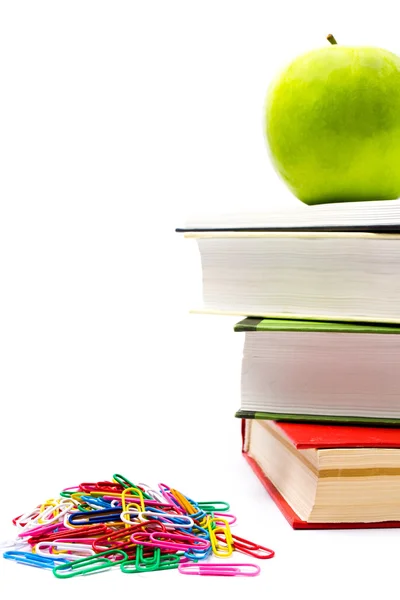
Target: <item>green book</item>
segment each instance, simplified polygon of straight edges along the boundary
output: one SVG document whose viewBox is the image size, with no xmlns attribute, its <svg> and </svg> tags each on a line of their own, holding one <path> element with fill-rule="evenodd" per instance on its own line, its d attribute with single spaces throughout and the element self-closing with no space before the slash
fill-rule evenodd
<svg viewBox="0 0 400 600">
<path fill-rule="evenodd" d="M 239 418 L 372 425 L 381 424 L 398 426 L 400 422 L 400 334 L 400 325 L 362 323 L 310 321 L 305 320 L 246 318 L 235 325 L 235 331 L 245 333 L 241 379 L 241 405 L 235 416 Z"/>
</svg>

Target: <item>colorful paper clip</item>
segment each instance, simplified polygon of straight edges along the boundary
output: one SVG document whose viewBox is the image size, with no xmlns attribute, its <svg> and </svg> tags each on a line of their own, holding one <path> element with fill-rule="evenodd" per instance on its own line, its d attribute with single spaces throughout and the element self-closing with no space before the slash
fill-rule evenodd
<svg viewBox="0 0 400 600">
<path fill-rule="evenodd" d="M 275 556 L 275 552 L 272 550 L 263 546 L 256 544 L 238 536 L 234 534 L 230 534 L 233 540 L 233 546 L 235 550 L 244 554 L 260 559 L 269 559 Z M 224 537 L 220 534 L 216 533 L 217 539 L 223 542 L 225 541 Z"/>
<path fill-rule="evenodd" d="M 58 566 L 62 567 L 70 563 L 66 558 L 58 557 L 47 557 L 41 556 L 37 554 L 29 552 L 15 551 L 8 551 L 3 554 L 3 558 L 16 561 L 17 563 L 26 565 L 38 568 L 47 569 L 53 569 Z"/>
<path fill-rule="evenodd" d="M 260 567 L 254 564 L 238 563 L 225 563 L 221 564 L 211 563 L 201 563 L 181 562 L 178 567 L 179 572 L 183 574 L 190 575 L 215 576 L 241 576 L 252 577 L 258 575 L 260 572 Z"/>
<path fill-rule="evenodd" d="M 209 530 L 211 546 L 214 554 L 219 557 L 229 557 L 233 552 L 233 540 L 228 521 L 220 516 L 216 518 L 209 518 L 207 525 Z M 217 538 L 217 534 L 223 537 L 223 545 L 221 545 L 221 539 Z"/>
<path fill-rule="evenodd" d="M 94 572 L 107 570 L 129 559 L 125 551 L 113 549 L 82 559 L 76 560 L 67 564 L 62 564 L 57 566 L 53 569 L 53 573 L 56 577 L 64 579 L 82 575 L 86 575 Z M 121 559 L 110 558 L 110 557 L 121 556 Z"/>
<path fill-rule="evenodd" d="M 27 540 L 30 545 L 33 546 L 41 541 L 53 541 L 62 538 L 64 541 L 84 537 L 88 537 L 104 535 L 109 531 L 113 531 L 104 524 L 97 525 L 93 525 L 70 528 L 60 529 L 49 534 L 38 534 L 33 536 Z"/>
<path fill-rule="evenodd" d="M 151 547 L 158 547 L 166 550 L 177 551 L 183 551 L 196 549 L 200 551 L 203 551 L 208 549 L 210 545 L 209 541 L 190 534 L 179 534 L 168 532 L 156 532 L 152 533 L 134 533 L 131 537 L 131 542 Z"/>
<path fill-rule="evenodd" d="M 93 556 L 95 552 L 92 547 L 87 544 L 66 542 L 60 541 L 48 541 L 40 542 L 34 546 L 35 553 L 41 556 L 54 558 L 55 554 L 72 560 L 82 558 L 89 556 Z"/>
<path fill-rule="evenodd" d="M 87 512 L 77 512 L 69 514 L 67 518 L 68 525 L 76 526 L 92 524 L 97 523 L 105 523 L 116 522 L 121 521 L 120 515 L 121 513 L 120 509 L 115 508 L 113 509 L 108 509 L 98 510 L 94 510 Z"/>
<path fill-rule="evenodd" d="M 147 571 L 164 570 L 174 569 L 178 568 L 180 560 L 180 556 L 175 554 L 161 554 L 157 567 L 151 566 L 150 567 L 145 563 L 142 564 L 142 568 L 138 570 L 137 566 L 136 559 L 127 561 L 121 563 L 120 568 L 123 573 L 130 574 Z M 138 550 L 140 547 L 138 545 Z"/>
<path fill-rule="evenodd" d="M 141 572 L 157 570 L 160 564 L 161 553 L 160 548 L 155 548 L 153 552 L 153 556 L 145 558 L 143 552 L 143 546 L 138 545 L 135 560 L 136 572 Z"/>
<path fill-rule="evenodd" d="M 197 503 L 200 509 L 204 510 L 206 512 L 210 513 L 214 513 L 215 511 L 220 512 L 225 512 L 229 510 L 231 506 L 227 503 L 223 501 L 211 501 L 209 502 L 199 502 Z"/>
<path fill-rule="evenodd" d="M 25 546 L 28 547 L 28 545 L 26 541 L 18 537 L 18 538 L 11 540 L 5 540 L 1 542 L 0 543 L 0 549 L 5 549 L 16 550 Z"/>
<path fill-rule="evenodd" d="M 261 559 L 274 557 L 273 551 L 231 533 L 230 526 L 236 522 L 236 516 L 228 514 L 229 504 L 222 501 L 197 502 L 176 489 L 160 482 L 156 490 L 144 483 L 136 484 L 117 472 L 110 481 L 87 482 L 64 489 L 58 498 L 49 498 L 31 510 L 13 519 L 13 523 L 19 531 L 17 539 L 1 545 L 9 550 L 3 554 L 5 558 L 24 564 L 53 571 L 54 576 L 64 579 L 104 571 L 116 566 L 124 573 L 137 573 L 178 568 L 182 573 L 204 575 L 253 576 L 259 573 L 257 565 L 232 563 L 216 564 L 206 562 L 212 553 L 220 557 L 229 557 L 234 550 Z"/>
</svg>

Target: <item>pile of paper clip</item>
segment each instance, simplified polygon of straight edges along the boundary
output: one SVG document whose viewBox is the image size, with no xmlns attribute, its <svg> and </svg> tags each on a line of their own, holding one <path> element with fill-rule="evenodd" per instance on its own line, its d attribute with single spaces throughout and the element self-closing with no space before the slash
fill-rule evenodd
<svg viewBox="0 0 400 600">
<path fill-rule="evenodd" d="M 48 500 L 28 513 L 15 518 L 13 522 L 19 531 L 17 539 L 3 544 L 7 549 L 3 557 L 22 564 L 51 570 L 57 578 L 69 578 L 118 567 L 122 573 L 128 574 L 178 568 L 180 573 L 188 575 L 255 576 L 261 571 L 259 565 L 247 563 L 210 562 L 210 557 L 228 558 L 235 551 L 260 559 L 273 558 L 274 551 L 244 539 L 232 533 L 230 527 L 237 519 L 227 512 L 230 508 L 228 503 L 222 501 L 196 502 L 175 489 L 160 483 L 157 491 L 144 484 L 134 484 L 121 475 L 115 473 L 111 482 L 83 483 L 78 486 L 64 489 L 60 494 L 60 498 Z"/>
</svg>

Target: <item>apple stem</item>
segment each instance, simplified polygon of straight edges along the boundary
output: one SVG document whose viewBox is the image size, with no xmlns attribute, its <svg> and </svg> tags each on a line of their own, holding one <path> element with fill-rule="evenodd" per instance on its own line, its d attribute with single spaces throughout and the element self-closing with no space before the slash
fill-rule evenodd
<svg viewBox="0 0 400 600">
<path fill-rule="evenodd" d="M 332 34 L 330 34 L 327 36 L 327 40 L 333 45 L 337 45 L 337 42 L 335 38 Z"/>
</svg>

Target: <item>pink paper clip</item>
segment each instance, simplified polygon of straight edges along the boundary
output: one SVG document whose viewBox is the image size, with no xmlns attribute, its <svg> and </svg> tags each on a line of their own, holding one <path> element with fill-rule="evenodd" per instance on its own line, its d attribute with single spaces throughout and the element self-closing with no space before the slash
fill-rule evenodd
<svg viewBox="0 0 400 600">
<path fill-rule="evenodd" d="M 208 540 L 189 534 L 182 534 L 158 532 L 150 533 L 150 539 L 160 548 L 174 551 L 181 550 L 187 551 L 188 550 L 195 550 L 202 551 L 206 550 L 210 547 L 210 543 Z"/>
<path fill-rule="evenodd" d="M 25 530 L 23 530 L 17 535 L 20 537 L 30 537 L 32 536 L 51 532 L 58 528 L 59 529 L 65 529 L 59 524 L 61 523 L 51 523 L 53 524 L 43 525 L 38 525 L 37 527 Z"/>
<path fill-rule="evenodd" d="M 260 572 L 260 568 L 258 565 L 247 563 L 223 563 L 219 564 L 213 563 L 200 563 L 186 562 L 187 561 L 179 563 L 178 570 L 181 574 L 191 575 L 214 576 L 239 576 L 252 577 L 257 576 Z"/>
<path fill-rule="evenodd" d="M 159 483 L 159 486 L 160 492 L 163 497 L 170 505 L 174 506 L 174 507 L 176 511 L 177 512 L 181 514 L 185 514 L 185 512 L 170 492 L 170 487 L 163 483 Z"/>
<path fill-rule="evenodd" d="M 236 522 L 237 518 L 233 515 L 229 513 L 221 512 L 214 512 L 213 514 L 215 519 L 217 519 L 217 517 L 220 517 L 224 519 L 228 522 L 229 525 L 233 525 Z M 222 523 L 223 523 L 223 521 L 219 522 Z"/>
<path fill-rule="evenodd" d="M 139 532 L 131 535 L 131 539 L 132 543 L 143 545 L 143 546 L 156 547 L 173 551 L 183 550 L 184 551 L 193 550 L 204 551 L 208 549 L 211 543 L 207 540 L 190 534 L 180 534 L 165 532 L 157 532 L 149 533 Z"/>
</svg>

